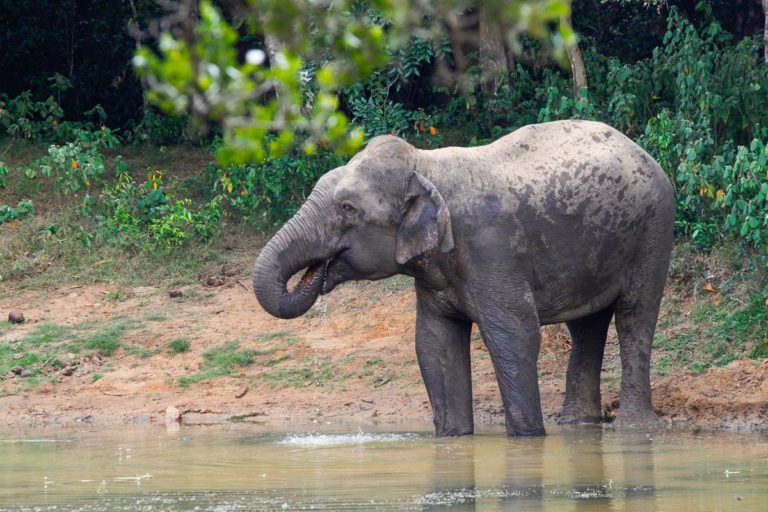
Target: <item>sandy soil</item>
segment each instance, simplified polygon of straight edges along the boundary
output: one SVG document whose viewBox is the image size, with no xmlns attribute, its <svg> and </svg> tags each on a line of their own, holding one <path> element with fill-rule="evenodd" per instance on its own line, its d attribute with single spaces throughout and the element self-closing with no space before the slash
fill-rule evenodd
<svg viewBox="0 0 768 512">
<path fill-rule="evenodd" d="M 62 288 L 43 292 L 21 291 L 0 301 L 0 313 L 21 309 L 29 321 L 1 335 L 3 341 L 21 339 L 44 321 L 75 326 L 91 322 L 107 325 L 116 318 L 130 319 L 133 326 L 122 339 L 123 347 L 112 356 L 83 358 L 70 376 L 58 370 L 34 387 L 10 372 L 0 377 L 0 421 L 7 427 L 84 423 L 112 424 L 165 422 L 168 408 L 177 408 L 184 424 L 207 424 L 231 421 L 305 422 L 311 421 L 396 422 L 430 421 L 430 408 L 416 361 L 413 340 L 415 298 L 406 281 L 347 284 L 319 302 L 304 318 L 288 321 L 274 319 L 259 308 L 252 294 L 245 264 L 231 276 L 221 278 L 221 286 L 193 285 L 182 288 L 182 298 L 169 298 L 169 288 L 141 287 L 125 289 L 119 300 L 108 300 L 119 287 L 109 284 Z M 664 419 L 674 423 L 711 428 L 766 428 L 768 422 L 768 360 L 739 362 L 699 374 L 680 372 L 654 380 L 654 403 Z M 543 409 L 547 419 L 554 422 L 563 400 L 569 339 L 564 326 L 545 327 L 539 368 Z M 472 344 L 476 423 L 503 423 L 501 403 L 487 351 L 475 333 Z M 234 369 L 229 375 L 181 387 L 178 378 L 201 372 L 204 351 L 234 340 L 243 348 L 262 351 L 251 366 Z M 616 412 L 620 369 L 616 339 L 612 332 L 603 371 L 603 405 L 608 416 Z M 165 348 L 173 338 L 185 338 L 192 345 L 188 352 L 171 356 Z M 146 357 L 130 354 L 129 347 L 143 347 Z M 95 372 L 103 376 L 94 382 Z"/>
</svg>

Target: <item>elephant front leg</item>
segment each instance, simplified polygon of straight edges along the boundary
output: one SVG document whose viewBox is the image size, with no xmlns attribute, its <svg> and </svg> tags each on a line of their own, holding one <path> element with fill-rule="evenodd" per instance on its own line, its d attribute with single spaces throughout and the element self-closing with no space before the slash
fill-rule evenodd
<svg viewBox="0 0 768 512">
<path fill-rule="evenodd" d="M 536 436 L 545 434 L 543 423 L 537 374 L 537 362 L 540 345 L 540 328 L 535 310 L 526 307 L 524 311 L 487 313 L 480 324 L 481 332 L 491 356 L 504 407 L 506 429 L 508 436 Z"/>
<path fill-rule="evenodd" d="M 441 316 L 424 300 L 420 298 L 417 307 L 416 338 L 416 352 L 421 372 L 432 407 L 435 427 L 437 436 L 456 436 L 472 434 L 474 429 L 470 355 L 470 344 L 471 322 Z"/>
</svg>

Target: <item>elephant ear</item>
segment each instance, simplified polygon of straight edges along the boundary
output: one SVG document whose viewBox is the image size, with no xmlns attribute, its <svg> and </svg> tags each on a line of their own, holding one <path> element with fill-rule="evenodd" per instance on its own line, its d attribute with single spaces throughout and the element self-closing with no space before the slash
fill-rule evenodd
<svg viewBox="0 0 768 512">
<path fill-rule="evenodd" d="M 398 229 L 395 258 L 399 264 L 404 264 L 410 260 L 428 251 L 433 250 L 439 247 L 442 252 L 448 252 L 454 248 L 454 242 L 452 234 L 450 214 L 442 196 L 434 185 L 422 175 L 414 172 L 409 179 L 404 198 L 405 210 L 401 223 Z"/>
</svg>

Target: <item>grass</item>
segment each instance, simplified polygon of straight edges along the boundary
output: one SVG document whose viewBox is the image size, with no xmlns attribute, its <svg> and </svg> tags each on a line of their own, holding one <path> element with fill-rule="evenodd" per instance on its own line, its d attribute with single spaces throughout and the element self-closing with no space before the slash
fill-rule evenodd
<svg viewBox="0 0 768 512">
<path fill-rule="evenodd" d="M 126 348 L 126 352 L 130 355 L 139 357 L 142 359 L 146 359 L 151 357 L 159 353 L 159 350 L 155 349 L 148 349 L 142 346 L 134 346 Z"/>
<path fill-rule="evenodd" d="M 747 304 L 739 304 L 732 300 L 723 300 L 719 302 L 706 300 L 694 304 L 687 316 L 681 311 L 675 311 L 667 315 L 672 318 L 659 323 L 659 332 L 655 339 L 654 348 L 662 354 L 653 370 L 658 374 L 667 375 L 675 365 L 699 372 L 714 366 L 723 366 L 737 359 L 768 357 L 768 311 L 762 297 L 756 294 L 751 297 Z"/>
<path fill-rule="evenodd" d="M 0 335 L 4 334 L 5 332 L 10 330 L 13 328 L 13 324 L 6 320 L 2 321 L 0 321 Z"/>
<path fill-rule="evenodd" d="M 106 297 L 108 301 L 119 302 L 125 300 L 127 297 L 127 293 L 121 288 L 116 290 L 109 292 Z"/>
<path fill-rule="evenodd" d="M 246 367 L 251 365 L 258 354 L 256 350 L 240 349 L 239 343 L 232 341 L 218 347 L 213 348 L 203 353 L 204 360 L 201 372 L 186 376 L 181 377 L 177 380 L 182 387 L 186 387 L 196 383 L 227 375 L 236 367 Z"/>
<path fill-rule="evenodd" d="M 405 290 L 413 289 L 414 281 L 412 277 L 407 276 L 398 274 L 382 281 L 382 285 L 383 289 L 387 292 L 392 293 Z"/>
<path fill-rule="evenodd" d="M 311 357 L 301 358 L 294 366 L 280 368 L 264 374 L 264 378 L 271 387 L 295 387 L 320 386 L 343 379 L 347 375 L 341 370 L 353 357 L 349 356 L 335 362 L 328 357 Z"/>
<path fill-rule="evenodd" d="M 668 375 L 678 368 L 699 373 L 711 367 L 723 366 L 737 359 L 768 357 L 768 308 L 764 298 L 768 277 L 763 267 L 754 264 L 752 257 L 734 246 L 722 246 L 708 255 L 694 253 L 684 244 L 678 244 L 673 254 L 663 314 L 658 324 L 654 343 L 655 359 L 653 370 L 657 375 Z"/>
<path fill-rule="evenodd" d="M 38 213 L 27 221 L 19 223 L 15 229 L 0 229 L 0 274 L 4 283 L 0 296 L 9 296 L 21 289 L 43 290 L 58 286 L 110 282 L 122 286 L 158 285 L 172 280 L 190 283 L 196 282 L 198 275 L 208 272 L 221 264 L 222 257 L 214 244 L 191 242 L 182 250 L 166 254 L 153 250 L 139 251 L 127 250 L 120 246 L 102 243 L 81 227 L 85 221 L 72 209 L 55 213 Z M 125 292 L 118 290 L 109 294 L 108 299 L 113 302 L 123 300 Z"/>
<path fill-rule="evenodd" d="M 71 327 L 63 325 L 50 323 L 43 323 L 37 327 L 28 335 L 22 340 L 22 344 L 37 346 L 44 345 L 56 341 L 67 340 L 74 339 L 73 330 Z"/>
<path fill-rule="evenodd" d="M 280 341 L 290 346 L 294 345 L 298 340 L 292 332 L 288 331 L 278 331 L 274 332 L 270 332 L 258 334 L 256 337 L 256 341 L 259 342 Z"/>
<path fill-rule="evenodd" d="M 121 345 L 120 341 L 129 327 L 127 322 L 122 321 L 111 325 L 102 330 L 87 337 L 83 341 L 84 348 L 98 352 L 102 356 L 111 356 Z"/>
<path fill-rule="evenodd" d="M 184 353 L 188 351 L 190 347 L 190 345 L 188 341 L 182 338 L 178 338 L 171 341 L 168 345 L 168 352 L 171 354 L 179 354 Z"/>
<path fill-rule="evenodd" d="M 77 354 L 83 357 L 92 353 L 105 357 L 111 356 L 122 347 L 122 339 L 127 332 L 133 328 L 133 324 L 125 319 L 116 318 L 105 325 L 84 322 L 75 326 L 64 325 L 48 322 L 40 324 L 24 336 L 11 343 L 0 342 L 0 376 L 14 368 L 31 371 L 31 375 L 23 379 L 34 384 L 35 378 L 52 374 L 65 366 L 65 361 L 78 359 L 68 354 Z M 145 353 L 146 349 L 131 346 L 127 352 L 147 358 L 151 354 Z"/>
</svg>

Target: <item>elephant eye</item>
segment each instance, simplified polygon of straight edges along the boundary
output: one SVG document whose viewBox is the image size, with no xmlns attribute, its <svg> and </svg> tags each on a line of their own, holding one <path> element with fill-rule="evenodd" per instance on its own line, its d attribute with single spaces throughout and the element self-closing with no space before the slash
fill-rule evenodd
<svg viewBox="0 0 768 512">
<path fill-rule="evenodd" d="M 343 212 L 347 214 L 352 214 L 356 212 L 357 211 L 355 207 L 349 202 L 348 201 L 344 201 L 341 205 L 340 207 Z"/>
</svg>

